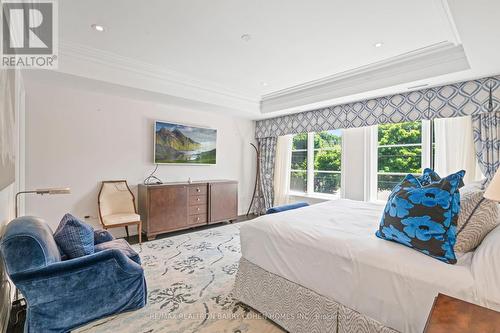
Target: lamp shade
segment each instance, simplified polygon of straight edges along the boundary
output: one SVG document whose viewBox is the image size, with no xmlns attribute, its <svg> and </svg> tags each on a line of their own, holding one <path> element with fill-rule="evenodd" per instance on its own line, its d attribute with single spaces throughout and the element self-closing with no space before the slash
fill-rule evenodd
<svg viewBox="0 0 500 333">
<path fill-rule="evenodd" d="M 38 194 L 48 194 L 52 195 L 63 194 L 70 194 L 71 192 L 70 188 L 48 188 L 44 189 L 37 189 L 36 192 Z"/>
<path fill-rule="evenodd" d="M 19 192 L 16 193 L 15 198 L 15 217 L 17 218 L 19 215 L 18 197 L 23 194 L 34 194 L 43 195 L 47 194 L 52 195 L 65 194 L 69 194 L 71 193 L 71 189 L 66 187 L 67 188 L 48 188 L 32 190 L 28 190 Z"/>
<path fill-rule="evenodd" d="M 496 172 L 493 178 L 489 184 L 484 194 L 484 198 L 495 201 L 500 201 L 500 167 Z"/>
</svg>

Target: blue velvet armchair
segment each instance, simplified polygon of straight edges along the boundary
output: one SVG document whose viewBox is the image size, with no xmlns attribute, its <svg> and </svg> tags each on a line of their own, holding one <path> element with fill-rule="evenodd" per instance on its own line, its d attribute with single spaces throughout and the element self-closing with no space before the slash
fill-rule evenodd
<svg viewBox="0 0 500 333">
<path fill-rule="evenodd" d="M 128 253 L 122 249 L 124 240 L 114 240 L 110 234 L 102 230 L 95 232 L 96 253 L 78 258 L 63 261 L 50 228 L 43 220 L 35 217 L 22 217 L 14 220 L 8 224 L 0 243 L 0 250 L 4 259 L 10 278 L 27 300 L 27 315 L 24 332 L 66 332 L 97 319 L 121 312 L 138 309 L 146 305 L 146 284 L 139 257 L 130 258 L 132 250 Z"/>
</svg>

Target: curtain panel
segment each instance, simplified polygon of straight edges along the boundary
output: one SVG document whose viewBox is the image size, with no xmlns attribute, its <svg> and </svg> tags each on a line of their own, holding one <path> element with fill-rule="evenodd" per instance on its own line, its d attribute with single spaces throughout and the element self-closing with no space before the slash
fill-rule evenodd
<svg viewBox="0 0 500 333">
<path fill-rule="evenodd" d="M 293 135 L 279 136 L 277 142 L 274 172 L 274 206 L 278 206 L 288 204 L 290 181 L 291 175 L 290 175 L 293 140 Z"/>
<path fill-rule="evenodd" d="M 427 119 L 458 117 L 479 114 L 488 110 L 491 91 L 493 110 L 500 110 L 500 76 L 490 77 L 405 93 L 372 99 L 279 117 L 256 121 L 256 139 L 292 134 L 368 126 L 377 124 L 406 122 Z"/>
<path fill-rule="evenodd" d="M 260 186 L 258 199 L 259 201 L 256 205 L 255 212 L 261 214 L 265 214 L 266 211 L 273 206 L 274 200 L 274 169 L 276 154 L 276 149 L 278 138 L 276 137 L 270 137 L 258 139 L 258 145 L 260 153 Z"/>
<path fill-rule="evenodd" d="M 488 181 L 492 179 L 496 171 L 500 165 L 500 111 L 487 112 L 472 116 L 472 122 L 473 132 L 476 154 L 480 168 Z"/>
<path fill-rule="evenodd" d="M 471 116 L 466 117 L 444 118 L 435 120 L 434 124 L 435 152 L 434 156 L 435 160 L 434 169 L 439 174 L 447 175 L 462 169 L 467 171 L 463 179 L 465 184 L 485 178 L 481 172 L 476 154 L 472 122 Z"/>
</svg>

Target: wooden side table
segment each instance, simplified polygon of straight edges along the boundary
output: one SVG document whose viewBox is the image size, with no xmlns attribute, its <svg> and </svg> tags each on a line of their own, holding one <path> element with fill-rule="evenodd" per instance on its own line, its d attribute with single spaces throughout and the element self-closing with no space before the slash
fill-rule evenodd
<svg viewBox="0 0 500 333">
<path fill-rule="evenodd" d="M 439 293 L 435 300 L 425 326 L 424 333 L 500 333 L 500 312 L 492 310 Z"/>
</svg>

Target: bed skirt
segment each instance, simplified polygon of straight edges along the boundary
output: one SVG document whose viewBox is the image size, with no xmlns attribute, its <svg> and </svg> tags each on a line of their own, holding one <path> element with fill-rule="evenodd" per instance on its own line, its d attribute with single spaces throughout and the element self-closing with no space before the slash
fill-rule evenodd
<svg viewBox="0 0 500 333">
<path fill-rule="evenodd" d="M 233 295 L 237 300 L 253 308 L 291 333 L 399 333 L 387 327 L 372 319 L 346 307 L 326 297 L 320 295 L 306 288 L 277 275 L 271 273 L 241 257 L 234 287 Z"/>
</svg>

